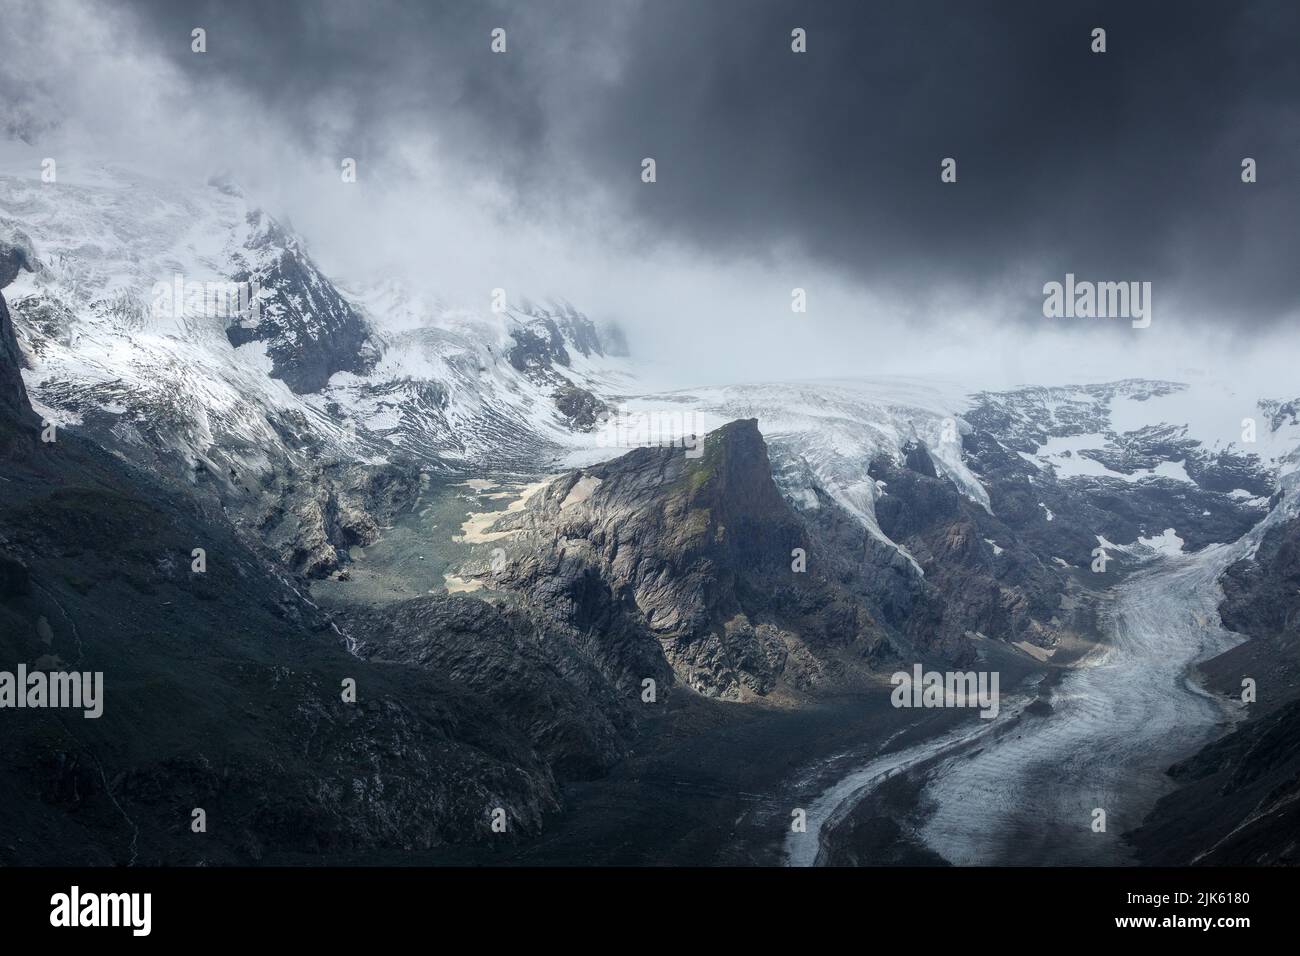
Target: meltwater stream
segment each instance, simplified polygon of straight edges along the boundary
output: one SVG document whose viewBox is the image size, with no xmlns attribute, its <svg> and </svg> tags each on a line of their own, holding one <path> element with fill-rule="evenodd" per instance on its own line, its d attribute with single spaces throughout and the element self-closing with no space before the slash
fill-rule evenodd
<svg viewBox="0 0 1300 956">
<path fill-rule="evenodd" d="M 1222 595 L 1216 581 L 1227 565 L 1241 556 L 1243 543 L 1211 546 L 1195 554 L 1166 557 L 1115 587 L 1105 621 L 1107 645 L 1062 678 L 1049 694 L 1050 714 L 1023 714 L 1023 702 L 1008 707 L 993 721 L 972 721 L 948 735 L 869 762 L 824 791 L 808 809 L 808 833 L 787 837 L 787 859 L 792 866 L 816 863 L 824 823 L 832 822 L 893 773 L 913 768 L 924 774 L 920 840 L 953 864 L 1120 864 L 1131 861 L 1120 834 L 1136 826 L 1171 784 L 1164 770 L 1211 739 L 1225 715 L 1224 705 L 1188 682 L 1189 665 L 1234 646 L 1241 638 L 1221 628 L 1216 607 Z M 1094 810 L 1106 810 L 1106 832 L 1093 832 Z"/>
</svg>

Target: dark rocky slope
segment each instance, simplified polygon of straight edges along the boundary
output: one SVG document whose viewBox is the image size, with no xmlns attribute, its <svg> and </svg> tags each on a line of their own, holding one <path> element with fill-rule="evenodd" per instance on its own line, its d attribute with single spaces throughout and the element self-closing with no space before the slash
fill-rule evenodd
<svg viewBox="0 0 1300 956">
<path fill-rule="evenodd" d="M 1170 774 L 1182 787 L 1160 802 L 1142 827 L 1130 834 L 1143 862 L 1155 865 L 1300 865 L 1300 700 L 1294 699 L 1250 722 L 1170 769 Z"/>
<path fill-rule="evenodd" d="M 360 640 L 359 654 L 370 661 L 408 664 L 442 677 L 478 697 L 496 712 L 510 715 L 511 725 L 523 733 L 536 753 L 566 781 L 601 777 L 623 755 L 628 741 L 636 732 L 635 709 L 642 707 L 639 683 L 612 684 L 584 653 L 578 633 L 543 626 L 522 609 L 461 596 L 425 596 L 386 605 L 352 608 L 342 616 L 347 632 Z"/>
<path fill-rule="evenodd" d="M 253 233 L 241 258 L 243 267 L 233 276 L 235 282 L 256 283 L 264 295 L 255 315 L 244 316 L 227 328 L 227 337 L 235 347 L 254 341 L 263 343 L 273 363 L 272 376 L 282 380 L 297 393 L 320 391 L 337 371 L 365 372 L 373 363 L 375 351 L 368 343 L 368 328 L 350 304 L 317 269 L 299 240 L 262 212 L 249 214 Z"/>
<path fill-rule="evenodd" d="M 1069 583 L 1061 568 L 1023 542 L 1020 531 L 959 493 L 950 481 L 938 477 L 926 447 L 918 442 L 908 446 L 904 463 L 898 464 L 884 457 L 873 462 L 869 474 L 887 490 L 876 504 L 876 517 L 885 534 L 908 549 L 924 570 L 927 582 L 943 595 L 949 625 L 963 631 L 976 631 L 1010 642 L 1024 641 L 1047 646 L 1054 644 L 1065 613 L 1060 605 Z"/>
<path fill-rule="evenodd" d="M 559 806 L 557 772 L 600 768 L 618 744 L 611 721 L 586 720 L 599 703 L 577 693 L 557 667 L 478 671 L 480 660 L 451 649 L 431 668 L 428 659 L 363 661 L 347 653 L 339 636 L 282 572 L 249 549 L 215 506 L 183 496 L 72 433 L 43 444 L 31 428 L 7 309 L 0 295 L 0 392 L 9 397 L 0 409 L 0 669 L 103 671 L 104 715 L 86 720 L 78 710 L 0 709 L 0 864 L 240 863 L 291 860 L 303 855 L 395 852 L 517 837 L 539 830 L 543 815 Z M 476 635 L 504 662 L 528 661 L 532 633 L 483 609 L 466 610 L 453 602 L 437 613 L 462 622 L 461 649 L 467 655 Z M 489 813 L 498 806 L 507 812 L 508 833 L 492 833 Z M 207 811 L 207 832 L 190 831 L 194 808 Z M 206 571 L 194 573 L 191 554 L 196 546 L 206 550 Z M 356 704 L 342 701 L 343 680 L 356 680 Z"/>
</svg>

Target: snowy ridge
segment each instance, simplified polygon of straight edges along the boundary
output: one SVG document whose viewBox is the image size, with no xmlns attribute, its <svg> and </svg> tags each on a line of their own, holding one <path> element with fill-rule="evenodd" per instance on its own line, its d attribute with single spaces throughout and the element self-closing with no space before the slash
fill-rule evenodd
<svg viewBox="0 0 1300 956">
<path fill-rule="evenodd" d="M 553 394 L 557 386 L 565 383 L 601 395 L 623 388 L 632 379 L 626 360 L 597 351 L 579 352 L 583 340 L 569 341 L 559 368 L 519 368 L 509 360 L 520 330 L 552 313 L 532 305 L 532 312 L 509 308 L 500 313 L 478 314 L 414 296 L 392 281 L 370 287 L 348 287 L 348 293 L 371 325 L 381 356 L 365 376 L 339 372 L 310 402 L 321 410 L 332 409 L 387 444 L 418 457 L 475 462 L 490 461 L 512 449 L 523 459 L 544 448 L 555 448 L 570 440 L 571 427 L 556 411 Z M 589 322 L 583 330 L 596 334 Z"/>
<path fill-rule="evenodd" d="M 393 281 L 343 290 L 315 268 L 301 240 L 256 208 L 226 182 L 190 189 L 141 179 L 114 167 L 99 167 L 88 184 L 50 183 L 0 175 L 0 227 L 21 229 L 32 237 L 41 267 L 8 290 L 22 349 L 29 360 L 24 379 L 40 414 L 64 426 L 92 428 L 121 451 L 156 449 L 160 443 L 186 461 L 261 473 L 274 466 L 270 458 L 304 447 L 339 460 L 377 463 L 401 455 L 449 466 L 532 461 L 543 448 L 558 446 L 574 425 L 555 407 L 558 388 L 607 392 L 627 378 L 620 336 L 601 330 L 567 304 L 477 313 L 418 298 Z M 201 307 L 157 308 L 157 287 L 178 277 L 185 283 L 258 286 L 257 313 L 216 314 Z M 521 338 L 531 336 L 541 344 L 523 360 L 512 360 Z"/>
<path fill-rule="evenodd" d="M 626 413 L 652 417 L 669 424 L 690 424 L 699 435 L 737 418 L 755 418 L 769 447 L 776 483 L 797 508 L 816 508 L 815 486 L 820 488 L 849 513 L 859 519 L 873 536 L 900 551 L 920 570 L 909 554 L 884 534 L 875 518 L 875 502 L 889 492 L 867 474 L 872 460 L 882 455 L 901 463 L 906 443 L 920 441 L 928 448 L 938 473 L 987 510 L 989 506 L 988 490 L 962 460 L 961 435 L 970 428 L 956 412 L 965 403 L 962 390 L 908 379 L 734 385 L 640 396 L 628 399 L 620 408 Z M 623 448 L 600 448 L 600 433 L 570 457 L 572 463 L 622 453 Z"/>
<path fill-rule="evenodd" d="M 1243 469 L 1272 480 L 1296 466 L 1300 435 L 1296 403 L 1254 396 L 1235 384 L 1206 380 L 1189 383 L 1161 381 L 1127 380 L 1118 382 L 1066 387 L 1029 387 L 1001 393 L 978 392 L 972 399 L 978 407 L 978 421 L 995 429 L 1006 447 L 1016 451 L 1028 462 L 1061 478 L 1087 477 L 1116 479 L 1130 482 L 1159 477 L 1198 484 L 1199 474 L 1189 474 L 1188 466 L 1205 465 L 1217 459 L 1236 459 Z M 1253 438 L 1247 440 L 1247 421 L 1252 422 Z"/>
</svg>

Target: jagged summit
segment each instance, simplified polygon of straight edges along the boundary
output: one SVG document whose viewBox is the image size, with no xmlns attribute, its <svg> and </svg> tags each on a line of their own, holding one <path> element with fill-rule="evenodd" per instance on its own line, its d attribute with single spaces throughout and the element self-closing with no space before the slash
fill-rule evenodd
<svg viewBox="0 0 1300 956">
<path fill-rule="evenodd" d="M 250 232 L 243 245 L 232 254 L 233 282 L 251 287 L 251 314 L 237 315 L 224 331 L 235 348 L 251 343 L 260 343 L 272 361 L 271 377 L 283 379 L 296 394 L 319 392 L 336 372 L 345 371 L 364 376 L 377 358 L 367 327 L 353 307 L 320 272 L 306 252 L 302 241 L 261 210 L 252 210 L 247 217 Z"/>
<path fill-rule="evenodd" d="M 82 428 L 128 456 L 171 457 L 217 471 L 265 474 L 278 458 L 293 457 L 283 437 L 287 429 L 323 454 L 350 461 L 418 460 L 440 467 L 523 464 L 562 446 L 573 429 L 589 429 L 604 406 L 599 397 L 626 376 L 621 334 L 601 328 L 566 301 L 520 308 L 467 310 L 413 294 L 395 279 L 339 285 L 316 266 L 303 240 L 219 176 L 203 188 L 185 188 L 105 169 L 86 180 L 50 187 L 26 178 L 2 177 L 0 212 L 40 242 L 45 268 L 18 281 L 8 293 L 16 334 L 27 359 L 26 382 L 35 407 L 61 426 Z"/>
</svg>

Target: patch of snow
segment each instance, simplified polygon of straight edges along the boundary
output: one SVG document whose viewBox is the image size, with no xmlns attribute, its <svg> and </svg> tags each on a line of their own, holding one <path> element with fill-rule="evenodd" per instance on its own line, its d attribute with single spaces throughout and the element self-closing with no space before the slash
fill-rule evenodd
<svg viewBox="0 0 1300 956">
<path fill-rule="evenodd" d="M 1052 470 L 1058 479 L 1065 480 L 1081 477 L 1116 479 L 1131 483 L 1153 478 L 1165 478 L 1193 483 L 1185 468 L 1185 461 L 1173 462 L 1161 462 L 1152 469 L 1136 469 L 1131 473 L 1118 472 L 1086 454 L 1089 450 L 1098 451 L 1113 447 L 1113 443 L 1105 434 L 1091 433 L 1052 437 L 1033 453 L 1018 452 L 1021 458 L 1033 464 L 1040 470 Z"/>
<path fill-rule="evenodd" d="M 1193 479 L 1188 474 L 1185 467 L 1185 459 L 1177 462 L 1165 461 L 1159 463 L 1153 470 L 1154 476 L 1176 480 L 1194 485 Z"/>
<path fill-rule="evenodd" d="M 1247 490 L 1238 488 L 1229 493 L 1229 497 L 1253 507 L 1266 507 L 1271 499 L 1265 496 L 1257 496 Z"/>
<path fill-rule="evenodd" d="M 1151 537 L 1138 537 L 1138 544 L 1164 555 L 1173 555 L 1183 553 L 1184 540 L 1177 535 L 1175 529 L 1167 528 L 1160 535 Z"/>
</svg>

